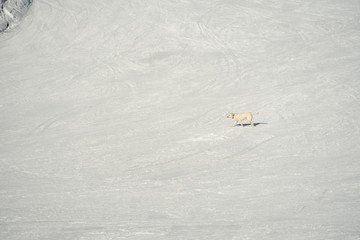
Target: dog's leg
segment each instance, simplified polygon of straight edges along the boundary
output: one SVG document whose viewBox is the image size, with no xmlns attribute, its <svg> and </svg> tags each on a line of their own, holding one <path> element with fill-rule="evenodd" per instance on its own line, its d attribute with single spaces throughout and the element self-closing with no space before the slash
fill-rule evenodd
<svg viewBox="0 0 360 240">
<path fill-rule="evenodd" d="M 240 121 L 242 127 L 244 127 L 243 124 L 243 123 L 244 122 Z"/>
<path fill-rule="evenodd" d="M 237 125 L 237 121 L 236 120 L 232 127 L 235 127 Z"/>
<path fill-rule="evenodd" d="M 254 127 L 254 125 L 253 121 L 250 121 L 252 127 Z"/>
<path fill-rule="evenodd" d="M 251 116 L 246 119 L 250 122 L 250 123 L 253 128 L 254 126 L 254 124 L 252 120 L 252 114 Z"/>
</svg>

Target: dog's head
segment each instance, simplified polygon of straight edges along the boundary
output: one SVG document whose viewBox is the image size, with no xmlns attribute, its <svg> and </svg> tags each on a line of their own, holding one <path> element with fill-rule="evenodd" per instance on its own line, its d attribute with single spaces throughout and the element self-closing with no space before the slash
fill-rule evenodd
<svg viewBox="0 0 360 240">
<path fill-rule="evenodd" d="M 235 113 L 234 115 L 234 113 L 229 113 L 227 116 L 227 118 L 234 118 Z"/>
</svg>

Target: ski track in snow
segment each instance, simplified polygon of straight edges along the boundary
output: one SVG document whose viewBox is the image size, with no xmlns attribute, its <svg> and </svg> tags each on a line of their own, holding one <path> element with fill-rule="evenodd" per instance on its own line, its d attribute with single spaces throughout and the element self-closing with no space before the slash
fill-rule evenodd
<svg viewBox="0 0 360 240">
<path fill-rule="evenodd" d="M 57 1 L 36 0 L 19 26 L 0 34 L 0 122 L 0 239 L 307 239 L 360 239 L 360 169 L 359 126 L 360 6 L 358 1 L 214 1 Z M 227 112 L 260 112 L 255 118 L 256 127 L 231 127 L 234 120 L 226 118 Z"/>
</svg>

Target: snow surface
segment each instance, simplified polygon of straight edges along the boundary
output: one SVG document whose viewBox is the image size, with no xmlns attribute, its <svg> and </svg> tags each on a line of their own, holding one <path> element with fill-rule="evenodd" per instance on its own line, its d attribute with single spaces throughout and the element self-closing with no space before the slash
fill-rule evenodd
<svg viewBox="0 0 360 240">
<path fill-rule="evenodd" d="M 360 239 L 360 78 L 360 2 L 356 0 L 291 0 L 226 0 L 216 1 L 94 0 L 58 1 L 36 0 L 19 27 L 0 34 L 0 239 L 191 239 Z M 231 127 L 234 121 L 226 118 L 227 112 L 261 112 L 255 116 L 256 127 Z"/>
<path fill-rule="evenodd" d="M 4 31 L 10 28 L 10 29 L 16 26 L 27 12 L 30 7 L 33 0 L 1 0 L 0 3 L 0 32 Z"/>
</svg>

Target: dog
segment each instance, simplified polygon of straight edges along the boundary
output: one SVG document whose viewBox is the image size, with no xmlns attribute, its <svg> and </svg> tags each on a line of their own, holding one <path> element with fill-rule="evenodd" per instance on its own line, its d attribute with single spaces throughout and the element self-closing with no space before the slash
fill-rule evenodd
<svg viewBox="0 0 360 240">
<path fill-rule="evenodd" d="M 254 124 L 252 120 L 253 119 L 253 115 L 256 115 L 260 113 L 258 112 L 254 113 L 248 112 L 244 112 L 246 113 L 229 113 L 227 116 L 227 118 L 231 118 L 235 120 L 235 122 L 233 126 L 234 128 L 240 121 L 240 123 L 243 128 L 243 120 L 248 120 L 246 121 L 250 122 L 251 126 L 254 127 Z"/>
</svg>

